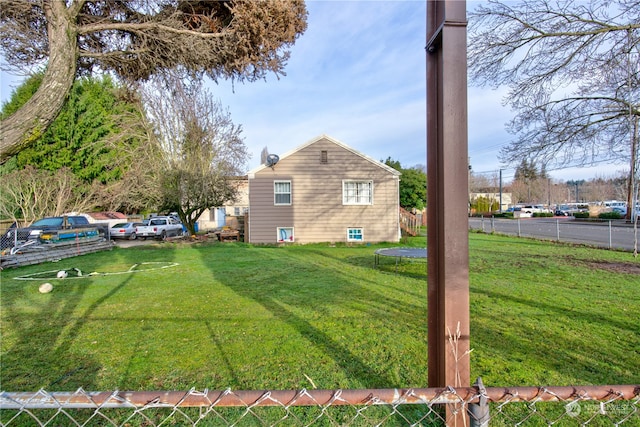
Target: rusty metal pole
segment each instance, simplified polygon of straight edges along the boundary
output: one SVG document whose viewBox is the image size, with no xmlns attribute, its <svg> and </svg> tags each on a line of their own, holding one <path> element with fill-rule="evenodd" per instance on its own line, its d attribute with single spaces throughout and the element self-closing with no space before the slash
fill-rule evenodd
<svg viewBox="0 0 640 427">
<path fill-rule="evenodd" d="M 428 265 L 428 387 L 467 387 L 470 382 L 469 341 L 469 266 L 468 243 L 468 159 L 467 136 L 467 72 L 466 49 L 466 1 L 454 0 L 427 0 L 427 136 L 428 215 L 427 230 Z"/>
</svg>

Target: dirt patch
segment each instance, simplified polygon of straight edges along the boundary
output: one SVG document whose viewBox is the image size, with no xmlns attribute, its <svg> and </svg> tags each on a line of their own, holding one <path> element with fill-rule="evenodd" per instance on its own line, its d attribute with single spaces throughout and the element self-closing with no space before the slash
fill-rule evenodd
<svg viewBox="0 0 640 427">
<path fill-rule="evenodd" d="M 176 240 L 171 240 L 172 243 L 187 244 L 200 243 L 213 242 L 218 241 L 217 235 L 211 234 L 203 234 L 205 235 L 185 236 L 178 238 L 174 239 Z"/>
<path fill-rule="evenodd" d="M 609 271 L 617 273 L 622 273 L 640 275 L 640 264 L 634 263 L 617 262 L 595 261 L 584 262 L 585 264 L 593 268 Z"/>
</svg>

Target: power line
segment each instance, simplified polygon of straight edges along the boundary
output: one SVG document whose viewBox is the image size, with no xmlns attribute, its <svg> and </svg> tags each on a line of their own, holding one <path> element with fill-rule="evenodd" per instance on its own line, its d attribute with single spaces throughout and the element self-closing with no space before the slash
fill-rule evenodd
<svg viewBox="0 0 640 427">
<path fill-rule="evenodd" d="M 475 154 L 482 154 L 487 152 L 496 151 L 496 149 L 499 149 L 511 142 L 510 141 L 507 141 L 488 146 L 481 146 L 481 149 L 475 149 L 471 151 L 470 150 L 470 155 Z"/>
<path fill-rule="evenodd" d="M 558 171 L 575 168 L 587 168 L 597 166 L 597 165 L 609 163 L 614 164 L 612 159 L 601 159 L 603 160 L 593 161 L 586 164 L 582 163 L 578 163 L 559 166 L 547 169 L 544 170 L 547 172 Z M 490 170 L 480 171 L 476 171 L 472 169 L 472 175 L 492 175 L 499 174 L 501 169 L 503 173 L 503 178 L 512 178 L 515 174 L 517 167 L 510 167 L 506 168 L 502 168 Z M 506 175 L 503 172 L 508 171 Z"/>
</svg>

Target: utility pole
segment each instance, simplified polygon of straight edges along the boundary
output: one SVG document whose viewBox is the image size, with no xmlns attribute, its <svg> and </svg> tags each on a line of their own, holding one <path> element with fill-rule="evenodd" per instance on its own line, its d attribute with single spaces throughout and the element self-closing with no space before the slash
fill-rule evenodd
<svg viewBox="0 0 640 427">
<path fill-rule="evenodd" d="M 503 212 L 502 205 L 503 207 L 502 200 L 503 189 L 502 182 L 502 173 L 503 169 L 500 169 L 499 172 L 499 212 L 501 213 Z"/>
</svg>

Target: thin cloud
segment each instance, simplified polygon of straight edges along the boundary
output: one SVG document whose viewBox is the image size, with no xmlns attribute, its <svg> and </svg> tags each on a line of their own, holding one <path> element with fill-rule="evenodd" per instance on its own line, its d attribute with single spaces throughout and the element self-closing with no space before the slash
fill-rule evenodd
<svg viewBox="0 0 640 427">
<path fill-rule="evenodd" d="M 217 91 L 223 103 L 229 105 L 233 120 L 243 125 L 246 142 L 252 152 L 259 153 L 266 144 L 272 153 L 287 151 L 324 132 L 374 158 L 384 159 L 389 157 L 414 164 L 417 156 L 419 163 L 425 163 L 426 150 L 425 57 L 424 49 L 425 31 L 425 2 L 364 2 L 360 1 L 342 2 L 312 1 L 308 3 L 309 15 L 309 28 L 292 49 L 286 76 L 276 81 L 258 82 L 235 87 L 235 93 L 228 83 L 222 83 Z M 252 161 L 252 167 L 260 161 L 256 153 Z"/>
<path fill-rule="evenodd" d="M 228 108 L 234 122 L 242 125 L 244 138 L 252 157 L 248 163 L 248 170 L 258 165 L 262 148 L 267 146 L 272 153 L 284 153 L 321 134 L 327 134 L 375 159 L 392 158 L 407 167 L 426 162 L 426 1 L 331 1 L 309 0 L 307 6 L 309 11 L 308 28 L 291 49 L 291 57 L 285 70 L 287 75 L 279 78 L 270 74 L 265 81 L 233 85 L 229 82 L 210 83 L 213 94 Z M 513 114 L 500 103 L 506 92 L 470 87 L 468 91 L 468 149 L 473 169 L 477 171 L 498 170 L 501 166 L 497 157 L 501 144 L 506 144 L 513 137 L 505 132 L 505 125 Z M 2 73 L 0 89 L 3 103 L 9 99 L 11 91 L 22 79 Z M 595 172 L 583 169 L 583 178 L 593 177 Z M 472 8 L 479 3 L 469 0 L 466 7 Z M 553 177 L 563 176 L 563 171 L 553 171 Z M 571 171 L 572 176 L 562 179 L 576 179 L 575 171 Z M 601 168 L 613 168 L 604 164 Z"/>
</svg>

